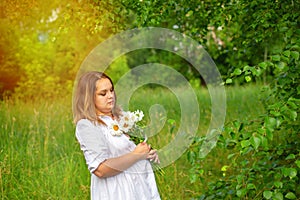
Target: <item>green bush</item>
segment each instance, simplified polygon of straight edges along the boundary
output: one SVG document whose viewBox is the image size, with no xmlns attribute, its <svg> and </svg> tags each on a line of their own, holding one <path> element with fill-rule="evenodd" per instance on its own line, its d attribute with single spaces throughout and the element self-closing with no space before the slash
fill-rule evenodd
<svg viewBox="0 0 300 200">
<path fill-rule="evenodd" d="M 261 71 L 271 68 L 274 74 L 274 79 L 270 85 L 266 86 L 263 92 L 266 96 L 263 100 L 266 112 L 265 114 L 250 121 L 245 121 L 238 119 L 232 121 L 224 126 L 224 130 L 217 145 L 228 152 L 228 163 L 222 167 L 223 175 L 217 180 L 209 182 L 207 190 L 198 199 L 300 199 L 299 177 L 300 169 L 300 151 L 299 147 L 300 143 L 300 120 L 299 116 L 300 108 L 300 77 L 299 60 L 300 40 L 291 39 L 287 44 L 285 48 L 277 54 L 272 55 L 270 61 L 263 62 L 253 67 L 246 66 L 243 70 L 235 70 L 231 77 L 243 77 L 247 80 L 251 81 L 251 77 L 259 75 Z M 197 181 L 203 177 L 203 168 L 200 164 L 203 159 L 196 153 L 204 138 L 196 138 L 194 148 L 188 153 L 190 162 L 196 165 L 190 172 L 191 181 Z M 290 35 L 291 38 L 299 38 L 299 32 L 295 32 L 294 35 Z"/>
</svg>

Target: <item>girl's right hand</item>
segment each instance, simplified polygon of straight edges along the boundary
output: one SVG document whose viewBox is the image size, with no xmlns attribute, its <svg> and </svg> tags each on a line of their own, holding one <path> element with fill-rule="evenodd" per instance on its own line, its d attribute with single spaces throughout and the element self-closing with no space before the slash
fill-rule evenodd
<svg viewBox="0 0 300 200">
<path fill-rule="evenodd" d="M 137 154 L 141 156 L 141 159 L 147 159 L 147 156 L 151 148 L 150 147 L 147 143 L 143 142 L 141 143 L 139 143 L 133 151 L 133 153 Z"/>
</svg>

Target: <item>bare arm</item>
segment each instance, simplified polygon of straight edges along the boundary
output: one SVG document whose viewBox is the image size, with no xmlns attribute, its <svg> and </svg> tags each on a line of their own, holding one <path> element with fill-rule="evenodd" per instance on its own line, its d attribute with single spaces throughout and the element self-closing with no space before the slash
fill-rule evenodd
<svg viewBox="0 0 300 200">
<path fill-rule="evenodd" d="M 93 173 L 100 178 L 108 177 L 116 175 L 120 173 L 128 168 L 138 161 L 140 160 L 147 159 L 148 153 L 150 149 L 150 147 L 145 143 L 141 143 L 139 144 L 138 144 L 134 151 L 119 157 L 113 158 L 108 159 L 99 165 L 98 167 Z"/>
</svg>

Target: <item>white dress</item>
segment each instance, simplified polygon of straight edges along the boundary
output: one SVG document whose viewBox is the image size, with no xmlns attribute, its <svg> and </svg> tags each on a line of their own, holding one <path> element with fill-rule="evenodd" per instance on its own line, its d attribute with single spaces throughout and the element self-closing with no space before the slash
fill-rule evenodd
<svg viewBox="0 0 300 200">
<path fill-rule="evenodd" d="M 154 174 L 150 162 L 147 160 L 143 160 L 139 161 L 123 172 L 115 176 L 104 178 L 99 178 L 92 173 L 99 165 L 107 159 L 120 156 L 133 151 L 136 145 L 125 135 L 117 136 L 112 136 L 108 129 L 109 126 L 97 125 L 86 119 L 81 119 L 76 126 L 76 137 L 84 154 L 88 168 L 91 173 L 91 199 L 94 200 L 160 200 L 160 196 L 157 188 Z M 100 118 L 108 125 L 113 121 L 110 117 L 106 116 Z"/>
</svg>

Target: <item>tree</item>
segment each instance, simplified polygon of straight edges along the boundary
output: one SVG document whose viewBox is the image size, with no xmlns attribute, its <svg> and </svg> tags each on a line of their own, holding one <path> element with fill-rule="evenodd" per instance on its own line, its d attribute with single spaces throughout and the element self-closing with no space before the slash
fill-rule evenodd
<svg viewBox="0 0 300 200">
<path fill-rule="evenodd" d="M 72 85 L 78 69 L 82 61 L 89 51 L 112 34 L 117 32 L 121 26 L 118 23 L 123 24 L 120 16 L 121 14 L 115 6 L 108 1 L 90 1 L 86 3 L 75 1 L 70 1 L 64 2 L 58 1 L 46 2 L 39 0 L 35 0 L 9 1 L 5 0 L 1 2 L 2 13 L 1 20 L 1 52 L 3 53 L 1 57 L 1 83 L 0 90 L 14 90 L 14 96 L 19 98 L 28 99 L 37 98 L 41 96 L 54 98 L 72 92 Z"/>
</svg>

